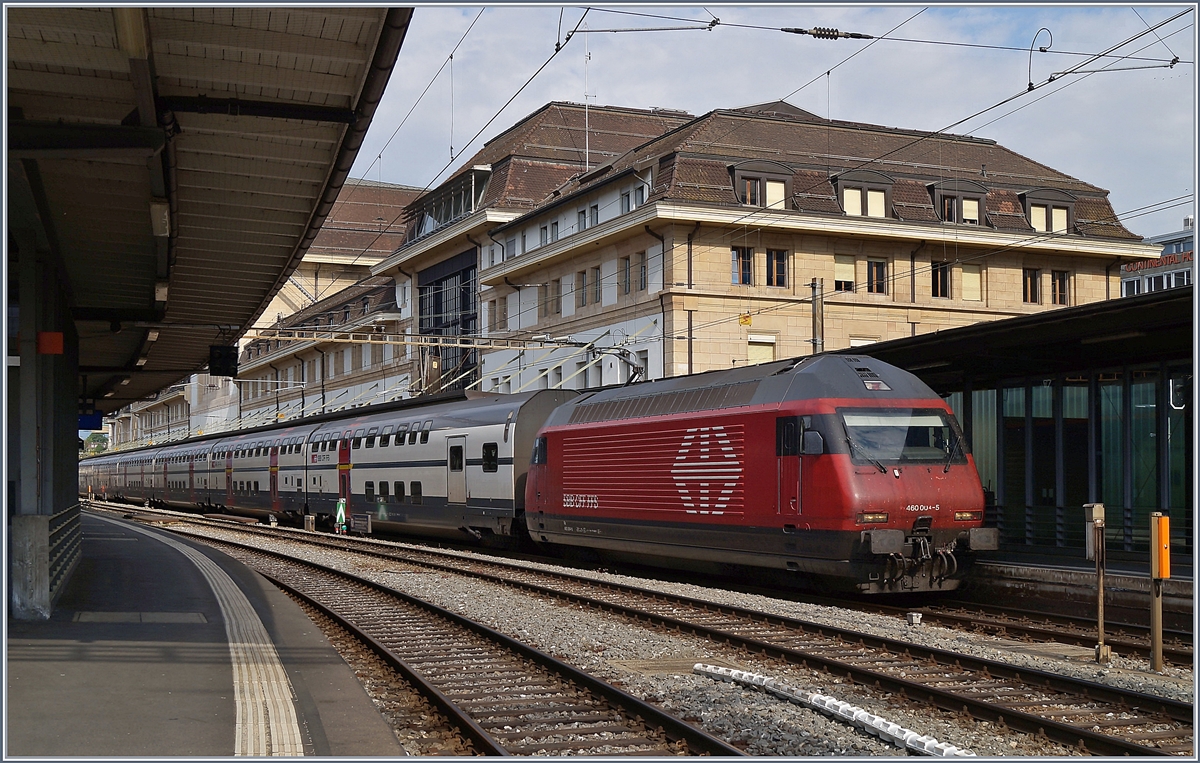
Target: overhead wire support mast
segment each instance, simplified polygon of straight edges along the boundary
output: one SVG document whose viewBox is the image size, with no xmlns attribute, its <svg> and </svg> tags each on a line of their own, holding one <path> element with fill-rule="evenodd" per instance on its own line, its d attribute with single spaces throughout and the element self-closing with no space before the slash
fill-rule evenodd
<svg viewBox="0 0 1200 763">
<path fill-rule="evenodd" d="M 810 35 L 818 39 L 837 39 L 841 38 L 856 39 L 876 39 L 873 35 L 863 33 L 849 32 L 842 32 L 833 28 L 827 28 L 815 27 L 811 29 L 795 28 L 781 28 L 780 31 L 793 34 Z"/>
</svg>

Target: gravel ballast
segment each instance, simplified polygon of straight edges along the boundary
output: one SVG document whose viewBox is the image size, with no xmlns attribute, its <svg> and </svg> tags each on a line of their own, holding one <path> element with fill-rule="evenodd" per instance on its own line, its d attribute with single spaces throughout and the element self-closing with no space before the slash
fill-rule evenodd
<svg viewBox="0 0 1200 763">
<path fill-rule="evenodd" d="M 831 676 L 684 634 L 671 634 L 571 604 L 448 573 L 425 571 L 345 552 L 259 536 L 254 545 L 351 572 L 467 616 L 565 660 L 720 737 L 754 755 L 904 755 L 904 751 L 858 729 L 762 691 L 693 674 L 690 665 L 702 661 L 773 676 L 793 686 L 846 701 L 924 735 L 983 756 L 1079 754 L 1074 750 L 1039 738 L 926 707 Z M 1170 667 L 1165 675 L 1150 674 L 1146 660 L 1117 657 L 1110 668 L 1087 663 L 1068 648 L 1040 644 L 1036 655 L 1027 652 L 1031 647 L 991 636 L 964 633 L 934 626 L 910 626 L 895 618 L 707 587 L 571 569 L 571 573 L 840 627 L 1190 702 L 1194 696 L 1191 671 Z M 202 536 L 247 543 L 245 533 L 209 526 Z M 497 557 L 471 552 L 454 552 L 463 557 L 492 562 Z M 553 565 L 523 562 L 529 568 L 562 571 Z"/>
</svg>

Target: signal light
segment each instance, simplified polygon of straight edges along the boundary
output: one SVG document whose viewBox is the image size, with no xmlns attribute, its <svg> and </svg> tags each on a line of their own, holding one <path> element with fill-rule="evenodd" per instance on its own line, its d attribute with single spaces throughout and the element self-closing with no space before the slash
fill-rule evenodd
<svg viewBox="0 0 1200 763">
<path fill-rule="evenodd" d="M 886 523 L 888 520 L 888 514 L 884 512 L 875 512 L 871 513 L 859 513 L 856 518 L 856 522 L 859 524 L 863 524 Z"/>
<path fill-rule="evenodd" d="M 983 511 L 955 511 L 955 521 L 981 521 L 983 518 Z"/>
</svg>

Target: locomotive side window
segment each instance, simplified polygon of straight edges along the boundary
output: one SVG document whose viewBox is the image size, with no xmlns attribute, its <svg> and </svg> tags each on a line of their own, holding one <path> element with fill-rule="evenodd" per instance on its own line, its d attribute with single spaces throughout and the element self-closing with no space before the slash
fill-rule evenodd
<svg viewBox="0 0 1200 763">
<path fill-rule="evenodd" d="M 547 441 L 545 437 L 538 437 L 535 441 L 531 460 L 531 464 L 544 464 L 548 463 Z"/>
<path fill-rule="evenodd" d="M 800 437 L 801 427 L 799 417 L 778 417 L 777 421 L 776 443 L 777 456 L 791 456 L 800 454 Z"/>
<path fill-rule="evenodd" d="M 498 472 L 498 443 L 484 443 L 482 450 L 482 466 L 484 472 Z"/>
</svg>

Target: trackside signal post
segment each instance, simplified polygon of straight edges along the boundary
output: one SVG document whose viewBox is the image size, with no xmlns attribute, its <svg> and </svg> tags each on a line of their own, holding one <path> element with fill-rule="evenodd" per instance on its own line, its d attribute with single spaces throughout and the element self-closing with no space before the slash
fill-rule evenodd
<svg viewBox="0 0 1200 763">
<path fill-rule="evenodd" d="M 1096 563 L 1097 587 L 1097 610 L 1098 638 L 1095 655 L 1096 663 L 1105 664 L 1111 662 L 1111 647 L 1104 644 L 1104 597 L 1105 549 L 1104 533 L 1105 529 L 1105 508 L 1102 502 L 1092 504 L 1085 504 L 1084 508 L 1091 511 L 1091 517 L 1087 522 L 1089 531 L 1085 535 L 1087 546 L 1086 550 L 1088 559 L 1094 559 Z"/>
<path fill-rule="evenodd" d="M 1155 672 L 1163 672 L 1162 608 L 1163 581 L 1170 578 L 1170 543 L 1169 518 L 1158 511 L 1150 514 L 1151 580 L 1151 669 Z"/>
</svg>

